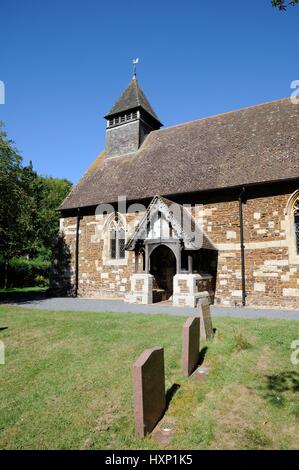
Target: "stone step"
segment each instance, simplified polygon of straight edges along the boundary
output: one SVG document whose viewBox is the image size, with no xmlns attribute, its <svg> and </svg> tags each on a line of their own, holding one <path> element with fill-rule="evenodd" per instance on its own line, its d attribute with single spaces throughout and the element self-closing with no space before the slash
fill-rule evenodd
<svg viewBox="0 0 299 470">
<path fill-rule="evenodd" d="M 165 290 L 156 288 L 157 289 L 153 289 L 153 303 L 160 302 L 166 300 L 167 300 L 167 294 Z"/>
</svg>

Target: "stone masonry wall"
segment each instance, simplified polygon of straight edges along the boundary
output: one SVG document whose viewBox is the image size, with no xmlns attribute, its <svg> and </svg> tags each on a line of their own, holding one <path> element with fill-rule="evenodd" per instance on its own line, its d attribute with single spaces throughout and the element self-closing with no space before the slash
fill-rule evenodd
<svg viewBox="0 0 299 470">
<path fill-rule="evenodd" d="M 277 306 L 294 308 L 299 306 L 299 265 L 289 258 L 289 246 L 292 241 L 286 231 L 287 219 L 285 211 L 290 194 L 278 195 L 280 196 L 262 197 L 248 200 L 243 206 L 246 274 L 247 306 Z M 240 305 L 242 300 L 240 250 L 239 205 L 237 201 L 232 201 L 195 206 L 192 210 L 194 217 L 203 227 L 207 234 L 218 249 L 218 261 L 215 303 L 222 305 Z M 104 216 L 84 216 L 80 223 L 79 278 L 79 294 L 83 296 L 93 296 L 122 297 L 130 291 L 130 276 L 134 272 L 135 262 L 133 253 L 128 251 L 122 264 L 110 264 L 105 257 L 105 241 L 96 236 L 104 229 Z M 76 218 L 64 218 L 62 225 L 66 240 L 70 247 L 71 254 L 75 252 Z M 135 223 L 133 215 L 126 215 L 129 225 Z"/>
<path fill-rule="evenodd" d="M 290 194 L 257 198 L 248 200 L 243 206 L 244 228 L 247 305 L 256 306 L 277 306 L 294 308 L 299 306 L 299 264 L 294 264 L 289 258 L 289 245 L 294 242 L 287 234 L 286 228 L 288 220 L 286 209 Z M 242 294 L 240 248 L 239 209 L 238 201 L 205 205 L 203 209 L 195 208 L 196 219 L 202 222 L 205 231 L 218 248 L 218 264 L 215 303 L 226 305 L 241 305 Z"/>
<path fill-rule="evenodd" d="M 85 216 L 80 220 L 79 241 L 79 279 L 78 292 L 80 296 L 89 297 L 102 297 L 123 298 L 125 294 L 130 291 L 130 277 L 135 268 L 135 260 L 133 252 L 126 252 L 126 260 L 108 260 L 108 240 L 105 228 L 105 216 L 97 216 Z M 72 282 L 74 282 L 75 262 L 75 258 L 76 218 L 65 218 L 61 224 L 61 229 L 64 233 L 66 242 L 69 247 L 72 254 L 71 264 Z M 129 228 L 133 218 L 131 215 L 127 215 L 127 221 Z M 101 236 L 105 231 L 105 237 Z"/>
</svg>

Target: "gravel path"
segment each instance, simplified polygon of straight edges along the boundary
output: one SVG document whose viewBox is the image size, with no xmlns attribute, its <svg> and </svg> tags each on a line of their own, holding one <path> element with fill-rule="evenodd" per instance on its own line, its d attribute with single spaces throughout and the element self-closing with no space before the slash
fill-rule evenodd
<svg viewBox="0 0 299 470">
<path fill-rule="evenodd" d="M 187 307 L 174 307 L 170 305 L 142 305 L 132 304 L 119 300 L 102 300 L 92 299 L 70 298 L 47 298 L 47 299 L 24 301 L 20 301 L 14 304 L 22 307 L 46 309 L 51 310 L 80 311 L 105 312 L 124 312 L 154 314 L 163 314 L 181 316 L 187 316 L 194 315 L 198 309 Z M 211 309 L 214 316 L 236 317 L 247 318 L 289 319 L 294 320 L 299 320 L 299 310 L 265 309 L 261 309 L 230 307 L 218 307 L 212 306 Z"/>
</svg>

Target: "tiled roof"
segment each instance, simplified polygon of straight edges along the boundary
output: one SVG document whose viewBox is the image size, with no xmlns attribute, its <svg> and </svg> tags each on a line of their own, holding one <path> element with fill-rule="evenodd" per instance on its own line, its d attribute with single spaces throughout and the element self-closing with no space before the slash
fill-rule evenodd
<svg viewBox="0 0 299 470">
<path fill-rule="evenodd" d="M 156 114 L 152 108 L 144 93 L 141 88 L 136 78 L 133 78 L 126 89 L 121 96 L 117 101 L 109 112 L 105 117 L 106 119 L 110 116 L 124 112 L 132 109 L 141 107 L 142 108 L 158 121 L 160 122 Z"/>
<path fill-rule="evenodd" d="M 130 200 L 154 197 L 157 193 L 163 196 L 259 183 L 299 178 L 299 105 L 292 104 L 289 98 L 247 108 L 151 132 L 136 153 L 112 158 L 104 158 L 101 164 L 85 175 L 61 205 L 61 209 L 65 209 L 96 205 L 103 202 L 116 202 L 119 196 L 126 196 Z"/>
</svg>

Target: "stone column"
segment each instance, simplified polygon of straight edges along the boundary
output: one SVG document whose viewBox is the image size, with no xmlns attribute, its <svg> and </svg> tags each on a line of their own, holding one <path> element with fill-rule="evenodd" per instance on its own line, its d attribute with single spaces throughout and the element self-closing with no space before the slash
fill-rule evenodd
<svg viewBox="0 0 299 470">
<path fill-rule="evenodd" d="M 189 274 L 192 274 L 193 272 L 193 259 L 192 255 L 188 255 L 188 270 Z"/>
<path fill-rule="evenodd" d="M 145 273 L 148 274 L 149 272 L 149 253 L 148 246 L 149 245 L 145 244 Z"/>
<path fill-rule="evenodd" d="M 138 251 L 135 251 L 135 273 L 139 272 L 138 271 L 139 265 L 139 255 Z"/>
<path fill-rule="evenodd" d="M 135 273 L 131 275 L 131 289 L 130 294 L 126 295 L 125 301 L 132 303 L 149 304 L 153 303 L 153 277 L 151 274 L 141 273 Z"/>
<path fill-rule="evenodd" d="M 178 306 L 183 306 L 196 307 L 198 301 L 202 296 L 201 287 L 204 282 L 211 279 L 212 275 L 190 274 L 183 273 L 181 274 L 176 274 L 173 279 L 173 305 Z"/>
<path fill-rule="evenodd" d="M 177 251 L 176 258 L 176 272 L 178 275 L 181 271 L 181 250 L 179 249 L 175 250 Z"/>
</svg>

